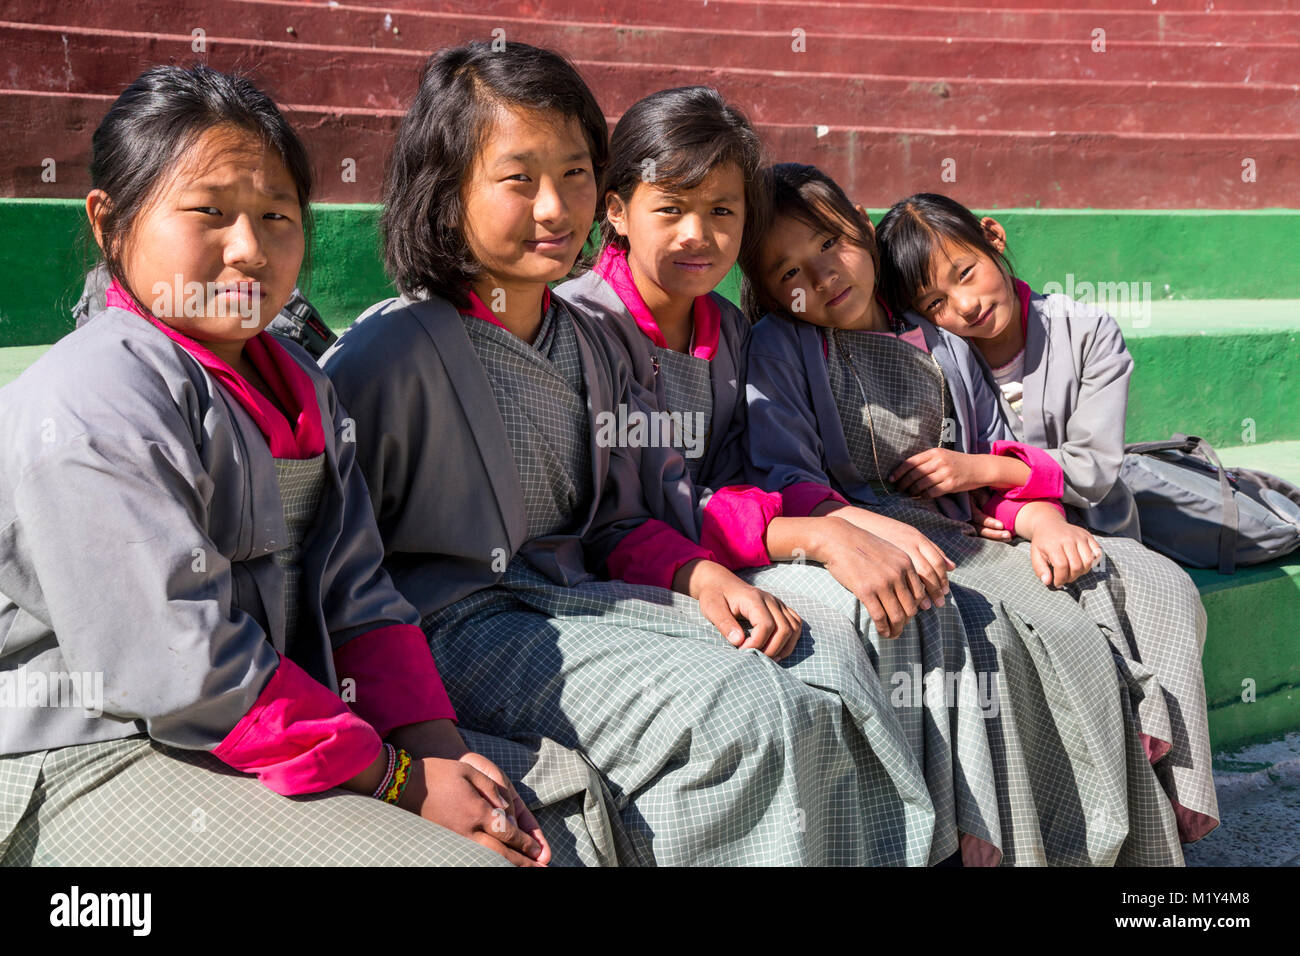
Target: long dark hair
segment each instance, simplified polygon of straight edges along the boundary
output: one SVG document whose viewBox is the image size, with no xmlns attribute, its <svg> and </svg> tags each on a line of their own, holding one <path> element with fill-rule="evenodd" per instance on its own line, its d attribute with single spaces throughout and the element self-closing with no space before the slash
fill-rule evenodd
<svg viewBox="0 0 1300 956">
<path fill-rule="evenodd" d="M 746 220 L 741 249 L 761 238 L 767 222 L 766 194 L 758 182 L 763 159 L 760 139 L 743 112 L 711 87 L 697 86 L 662 90 L 640 100 L 627 110 L 618 121 L 611 139 L 611 157 L 603 193 L 614 191 L 626 205 L 640 183 L 652 181 L 658 188 L 694 189 L 718 166 L 732 161 L 739 169 L 744 180 Z M 626 238 L 619 235 L 607 219 L 601 221 L 602 242 L 624 250 L 627 246 Z"/>
<path fill-rule="evenodd" d="M 791 162 L 776 164 L 761 171 L 760 188 L 768 195 L 770 222 L 782 216 L 791 217 L 820 233 L 838 236 L 869 252 L 875 264 L 878 285 L 880 281 L 880 254 L 873 239 L 869 223 L 835 181 L 816 166 Z M 777 306 L 764 294 L 758 259 L 761 243 L 756 241 L 742 251 L 741 266 L 744 277 L 742 288 L 742 308 L 753 322 Z"/>
<path fill-rule="evenodd" d="M 1014 280 L 1015 274 L 1009 257 L 994 246 L 981 226 L 980 221 L 967 207 L 944 195 L 921 192 L 894 204 L 882 219 L 877 232 L 883 263 L 881 289 L 886 302 L 897 313 L 913 309 L 912 303 L 917 293 L 935 279 L 931 265 L 933 253 L 944 239 L 985 255 L 996 264 L 1009 279 Z"/>
<path fill-rule="evenodd" d="M 110 200 L 98 218 L 104 261 L 110 275 L 139 299 L 126 283 L 121 256 L 138 216 L 199 137 L 212 128 L 227 126 L 250 133 L 279 155 L 294 182 L 301 211 L 306 248 L 310 248 L 310 197 L 314 183 L 308 154 L 300 139 L 269 97 L 243 76 L 219 72 L 201 64 L 188 68 L 173 65 L 154 67 L 144 72 L 120 94 L 93 134 L 90 168 L 91 187 L 105 191 Z"/>
<path fill-rule="evenodd" d="M 465 290 L 482 271 L 463 234 L 463 185 L 491 128 L 496 111 L 503 105 L 541 112 L 554 112 L 579 122 L 588 146 L 598 187 L 608 161 L 608 130 L 601 108 L 575 68 L 560 54 L 521 43 L 476 42 L 436 53 L 425 64 L 414 101 L 402 119 L 386 172 L 381 226 L 386 270 L 405 294 L 438 296 L 464 308 L 469 303 Z"/>
</svg>

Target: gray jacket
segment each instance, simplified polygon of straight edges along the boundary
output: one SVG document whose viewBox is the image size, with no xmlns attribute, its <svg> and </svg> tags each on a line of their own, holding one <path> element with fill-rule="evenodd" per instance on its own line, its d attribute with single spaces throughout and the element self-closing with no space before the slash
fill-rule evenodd
<svg viewBox="0 0 1300 956">
<path fill-rule="evenodd" d="M 592 423 L 591 454 L 595 494 L 580 529 L 528 540 L 523 497 L 509 442 L 491 387 L 455 307 L 441 299 L 414 300 L 402 297 L 381 302 L 364 312 L 321 361 L 356 420 L 357 459 L 366 477 L 386 551 L 386 565 L 398 587 L 425 617 L 499 580 L 511 558 L 526 549 L 528 560 L 558 584 L 570 585 L 591 579 L 624 536 L 652 516 L 639 477 L 643 456 L 651 457 L 646 470 L 675 467 L 655 464 L 676 455 L 680 474 L 672 506 L 682 509 L 674 527 L 689 523 L 696 503 L 680 457 L 670 449 L 634 448 L 598 443 L 595 423 L 600 413 L 615 413 L 620 403 L 645 414 L 652 410 L 634 382 L 626 357 L 578 310 L 571 310 L 582 355 L 588 415 Z"/>
<path fill-rule="evenodd" d="M 1105 311 L 1060 294 L 1044 295 L 1034 292 L 1030 296 L 1025 346 L 1023 423 L 1003 399 L 1000 403 L 1002 415 L 1017 439 L 1044 449 L 1061 465 L 1065 476 L 1064 504 L 1074 509 L 1075 517 L 1096 532 L 1138 537 L 1138 514 L 1134 497 L 1119 478 L 1124 452 L 1128 391 L 1133 364 L 1117 322 Z M 1001 397 L 988 364 L 972 349 L 991 391 Z"/>
<path fill-rule="evenodd" d="M 745 441 L 752 482 L 772 492 L 800 482 L 813 482 L 831 487 L 848 499 L 869 506 L 880 500 L 852 464 L 830 384 L 822 331 L 813 325 L 770 314 L 754 326 L 749 348 L 746 377 L 749 421 Z M 927 345 L 944 372 L 954 405 L 954 448 L 970 453 L 987 453 L 994 441 L 1014 438 L 999 412 L 994 394 L 984 385 L 979 364 L 965 342 L 910 313 L 907 319 L 922 328 Z M 967 493 L 937 498 L 941 512 L 957 520 L 970 521 L 971 511 Z"/>
<path fill-rule="evenodd" d="M 145 734 L 161 742 L 189 749 L 213 749 L 249 710 L 285 654 L 337 693 L 333 651 L 352 638 L 383 626 L 419 620 L 381 568 L 382 549 L 344 414 L 327 379 L 300 347 L 284 346 L 313 379 L 322 411 L 328 476 L 317 526 L 303 543 L 300 628 L 292 646 L 285 647 L 284 573 L 273 556 L 288 541 L 272 454 L 256 425 L 193 358 L 155 327 L 127 311 L 111 308 L 61 340 L 0 394 L 0 659 L 0 678 L 56 682 L 64 675 L 100 675 L 103 700 L 79 707 L 10 705 L 0 710 L 0 755 Z"/>
<path fill-rule="evenodd" d="M 710 294 L 721 310 L 720 338 L 717 352 L 710 364 L 713 403 L 709 434 L 713 437 L 706 449 L 699 473 L 701 482 L 711 490 L 742 482 L 745 470 L 743 441 L 746 419 L 744 371 L 750 324 L 733 304 L 715 292 Z M 655 346 L 638 327 L 634 318 L 612 287 L 592 270 L 557 287 L 556 291 L 576 308 L 581 309 L 622 347 L 631 364 L 634 377 L 640 386 L 653 394 L 656 408 L 666 408 L 665 386 L 656 371 Z M 653 490 L 647 486 L 647 497 Z"/>
</svg>

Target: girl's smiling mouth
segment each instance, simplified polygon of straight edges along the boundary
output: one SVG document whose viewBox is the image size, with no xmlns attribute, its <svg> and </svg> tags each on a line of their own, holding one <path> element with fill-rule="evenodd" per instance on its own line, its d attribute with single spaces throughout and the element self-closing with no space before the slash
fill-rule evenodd
<svg viewBox="0 0 1300 956">
<path fill-rule="evenodd" d="M 689 258 L 680 260 L 673 260 L 673 264 L 677 267 L 692 273 L 702 273 L 707 271 L 713 267 L 712 260 Z"/>
<path fill-rule="evenodd" d="M 537 251 L 554 251 L 563 249 L 569 244 L 573 236 L 573 232 L 570 232 L 557 236 L 531 240 L 525 240 L 525 245 Z"/>
<path fill-rule="evenodd" d="M 826 302 L 826 307 L 834 307 L 842 303 L 854 287 L 850 286 L 844 289 Z"/>
</svg>

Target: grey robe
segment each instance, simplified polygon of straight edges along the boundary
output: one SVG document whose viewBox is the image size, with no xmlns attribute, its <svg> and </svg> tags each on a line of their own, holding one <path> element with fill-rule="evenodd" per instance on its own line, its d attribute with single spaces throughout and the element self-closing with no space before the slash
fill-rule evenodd
<svg viewBox="0 0 1300 956">
<path fill-rule="evenodd" d="M 1117 322 L 1103 310 L 1060 294 L 1044 295 L 1031 291 L 1026 329 L 1023 423 L 1003 399 L 999 407 L 1003 421 L 1017 439 L 1044 449 L 1061 464 L 1066 477 L 1063 499 L 1075 521 L 1095 531 L 1113 571 L 1107 578 L 1108 591 L 1121 619 L 1112 641 L 1148 689 L 1139 707 L 1142 731 L 1170 745 L 1167 754 L 1156 769 L 1179 812 L 1180 833 L 1185 841 L 1203 838 L 1218 822 L 1201 655 L 1206 636 L 1206 616 L 1197 588 L 1185 571 L 1169 559 L 1142 546 L 1135 498 L 1121 479 L 1129 382 L 1133 364 Z M 1001 396 L 986 362 L 976 349 L 971 349 L 983 372 L 991 394 Z"/>
<path fill-rule="evenodd" d="M 727 645 L 690 598 L 657 588 L 596 580 L 593 574 L 623 535 L 650 517 L 640 481 L 646 455 L 681 477 L 679 527 L 692 520 L 695 504 L 680 455 L 670 449 L 606 447 L 592 433 L 593 498 L 577 527 L 528 541 L 525 499 L 490 382 L 455 309 L 445 302 L 390 300 L 370 309 L 323 360 L 357 422 L 358 455 L 367 476 L 395 579 L 421 611 L 441 671 L 462 718 L 491 733 L 534 731 L 584 751 L 607 779 L 626 825 L 647 857 L 661 863 L 922 863 L 929 861 L 935 815 L 921 774 L 853 628 L 829 611 L 807 621 L 811 635 L 782 663 Z M 622 353 L 580 312 L 572 316 L 583 364 L 588 424 L 623 403 L 647 411 Z"/>
<path fill-rule="evenodd" d="M 999 718 L 974 707 L 956 706 L 952 695 L 924 694 L 919 707 L 911 695 L 899 692 L 890 703 L 922 768 L 936 813 L 936 835 L 931 860 L 936 863 L 960 849 L 967 863 L 992 863 L 1002 858 L 1003 826 L 997 807 L 999 790 L 1005 800 L 1007 787 L 997 777 L 989 736 Z M 745 580 L 778 595 L 803 615 L 816 605 L 834 609 L 850 619 L 860 635 L 865 653 L 882 682 L 899 690 L 914 683 L 955 688 L 977 686 L 979 679 L 957 607 L 961 593 L 951 595 L 945 607 L 922 611 L 895 641 L 881 638 L 860 602 L 828 572 L 816 565 L 780 563 L 738 572 Z M 699 505 L 696 527 L 679 529 L 698 538 L 701 508 L 714 489 L 745 483 L 744 434 L 747 419 L 744 374 L 751 325 L 733 304 L 715 293 L 711 294 L 722 315 L 718 348 L 708 367 L 711 397 L 707 443 L 696 475 Z M 657 407 L 667 409 L 673 366 L 646 336 L 613 288 L 593 271 L 556 289 L 583 310 L 625 350 L 639 383 L 655 397 Z M 675 486 L 660 474 L 643 475 L 648 498 L 665 485 L 670 496 Z"/>
<path fill-rule="evenodd" d="M 383 554 L 347 418 L 328 379 L 298 345 L 283 346 L 313 380 L 324 426 L 325 479 L 318 516 L 299 553 L 299 625 L 292 639 L 286 634 L 285 570 L 275 558 L 289 543 L 275 461 L 255 422 L 192 357 L 155 327 L 131 313 L 110 307 L 56 345 L 0 394 L 0 430 L 7 452 L 0 463 L 0 666 L 6 677 L 73 673 L 102 676 L 102 699 L 86 707 L 46 706 L 6 709 L 0 723 L 0 756 L 0 777 L 0 857 L 11 835 L 36 862 L 275 863 L 494 862 L 466 840 L 368 799 L 315 802 L 302 811 L 249 776 L 236 774 L 209 753 L 251 708 L 284 654 L 337 694 L 333 652 L 351 639 L 381 627 L 420 620 L 381 567 Z M 525 788 L 535 805 L 563 803 L 564 817 L 540 813 L 564 862 L 612 860 L 615 839 L 602 802 L 605 792 L 578 757 L 547 742 L 478 741 L 502 764 L 531 769 L 540 745 L 549 767 L 563 765 L 567 790 L 535 778 Z M 202 841 L 194 838 L 190 813 L 196 804 L 229 821 Z M 109 782 L 122 793 L 140 794 L 126 810 L 107 796 Z M 176 820 L 150 810 L 160 792 Z M 407 848 L 395 852 L 384 831 L 401 834 Z M 44 798 L 29 809 L 42 772 Z M 245 820 L 254 804 L 264 816 Z M 188 804 L 169 788 L 182 785 Z M 178 759 L 202 770 L 181 770 Z"/>
<path fill-rule="evenodd" d="M 992 394 L 998 397 L 1004 421 L 1017 440 L 1045 449 L 1062 467 L 1065 477 L 1064 502 L 1089 529 L 1139 539 L 1137 503 L 1119 477 L 1124 453 L 1124 435 L 1132 361 L 1117 323 L 1105 311 L 1058 294 L 1045 296 L 1032 291 L 1028 310 L 1024 362 L 1023 423 L 1002 397 L 989 366 L 977 349 L 971 349 Z"/>
<path fill-rule="evenodd" d="M 969 520 L 967 495 L 938 498 L 940 515 L 896 495 L 881 498 L 862 479 L 850 455 L 831 387 L 821 331 L 809 324 L 769 315 L 756 326 L 750 343 L 747 385 L 750 421 L 745 443 L 755 482 L 773 491 L 804 480 L 832 486 L 847 498 L 920 528 L 959 565 L 948 579 L 984 601 L 959 601 L 968 632 L 981 655 L 980 668 L 994 673 L 1001 698 L 1013 704 L 1017 727 L 1003 743 L 1004 776 L 1044 810 L 1023 811 L 1023 796 L 1003 805 L 1003 813 L 1016 820 L 1005 829 L 1028 837 L 1029 843 L 1012 851 L 1027 861 L 1160 864 L 1181 864 L 1174 814 L 1145 755 L 1134 709 L 1143 696 L 1142 684 L 1122 661 L 1116 662 L 1106 636 L 1121 630 L 1095 571 L 1064 591 L 1048 590 L 1030 572 L 1027 542 L 1013 547 L 968 536 L 953 521 Z M 922 328 L 927 344 L 943 370 L 953 400 L 954 447 L 965 452 L 986 452 L 993 440 L 1012 438 L 969 348 L 961 339 L 907 316 Z M 1036 725 L 1056 729 L 1047 734 L 1025 729 Z M 1093 595 L 1084 608 L 1078 598 L 1082 591 Z M 1080 751 L 1070 741 L 1092 741 Z M 1044 776 L 1048 765 L 1061 768 Z"/>
</svg>

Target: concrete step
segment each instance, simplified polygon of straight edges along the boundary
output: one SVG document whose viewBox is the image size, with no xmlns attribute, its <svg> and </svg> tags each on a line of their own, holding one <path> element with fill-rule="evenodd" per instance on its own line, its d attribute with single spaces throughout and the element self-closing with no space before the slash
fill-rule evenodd
<svg viewBox="0 0 1300 956">
<path fill-rule="evenodd" d="M 929 3 L 753 2 L 749 0 L 671 0 L 650 5 L 637 0 L 445 0 L 433 11 L 427 2 L 321 4 L 274 0 L 139 0 L 130 4 L 131 20 L 125 22 L 117 2 L 103 2 L 70 11 L 62 0 L 25 0 L 0 5 L 0 19 L 118 29 L 126 22 L 141 31 L 189 33 L 198 26 L 210 34 L 267 39 L 286 38 L 302 42 L 412 49 L 427 44 L 436 17 L 473 15 L 512 22 L 522 20 L 645 27 L 679 27 L 684 25 L 716 31 L 765 31 L 790 35 L 795 28 L 828 33 L 967 38 L 1012 36 L 1024 39 L 1085 40 L 1091 45 L 1096 30 L 1103 30 L 1108 41 L 1213 43 L 1294 42 L 1300 38 L 1300 12 L 1269 9 L 1238 11 L 1172 11 L 1163 6 L 1125 10 L 1113 2 L 1104 9 L 1045 9 L 1039 3 L 1019 8 L 1006 4 L 975 9 L 945 8 Z"/>
<path fill-rule="evenodd" d="M 213 53 L 223 45 L 283 42 L 292 47 L 372 48 L 372 52 L 423 52 L 476 39 L 490 39 L 496 29 L 507 36 L 558 50 L 573 58 L 617 62 L 662 63 L 717 68 L 764 66 L 769 71 L 863 73 L 876 75 L 1090 80 L 1300 83 L 1300 35 L 1274 35 L 1266 40 L 1244 41 L 1230 36 L 1214 41 L 1137 41 L 1108 37 L 1102 50 L 1087 35 L 1048 39 L 1003 35 L 964 37 L 828 30 L 816 25 L 770 31 L 736 27 L 725 30 L 728 42 L 718 43 L 718 29 L 697 27 L 688 18 L 673 26 L 626 26 L 593 20 L 581 23 L 492 16 L 433 13 L 410 19 L 411 36 L 385 50 L 369 41 L 373 21 L 366 19 L 359 42 L 323 42 L 274 29 L 254 40 L 223 28 L 246 4 L 223 0 L 224 7 L 180 22 L 158 20 L 168 28 L 155 36 L 182 36 L 187 58 L 197 53 L 192 32 L 202 29 L 204 52 Z M 120 11 L 117 24 L 82 27 L 75 12 L 65 12 L 51 21 L 26 21 L 27 27 L 61 34 L 78 29 L 109 30 L 135 23 L 128 6 L 107 5 Z"/>
<path fill-rule="evenodd" d="M 756 124 L 770 158 L 817 163 L 867 206 L 882 206 L 919 190 L 952 193 L 972 207 L 1167 209 L 1268 209 L 1293 205 L 1300 192 L 1300 134 L 1246 137 L 1171 134 L 983 132 L 833 126 L 835 109 L 805 110 L 800 124 Z M 0 89 L 0 125 L 10 133 L 0 149 L 9 161 L 0 163 L 0 196 L 61 197 L 83 196 L 89 187 L 87 168 L 90 136 L 114 97 L 104 95 L 43 93 Z M 326 108 L 288 103 L 285 109 L 303 137 L 320 174 L 316 199 L 326 202 L 374 202 L 380 198 L 383 169 L 401 113 L 395 110 Z M 346 159 L 354 160 L 355 179 L 344 179 L 340 171 Z M 1256 180 L 1243 181 L 1243 161 L 1259 171 Z M 47 160 L 54 160 L 57 174 L 51 182 Z"/>
<path fill-rule="evenodd" d="M 1127 133 L 1270 135 L 1286 131 L 1300 133 L 1300 85 L 1019 79 L 901 77 L 829 72 L 777 74 L 753 67 L 720 69 L 582 60 L 578 63 L 605 110 L 614 117 L 652 90 L 700 83 L 711 84 L 743 106 L 757 123 L 782 123 L 807 111 L 809 103 L 836 103 L 836 127 L 1069 133 L 1103 129 Z M 207 62 L 224 70 L 255 64 L 257 80 L 283 102 L 343 107 L 401 110 L 410 100 L 424 53 L 407 50 L 368 50 L 354 46 L 212 40 Z M 140 62 L 184 62 L 192 39 L 172 33 L 148 33 L 27 24 L 0 26 L 0 79 L 0 86 L 36 92 L 115 94 L 135 78 Z M 55 33 L 63 45 L 60 71 L 33 71 L 23 67 L 48 55 Z"/>
</svg>

